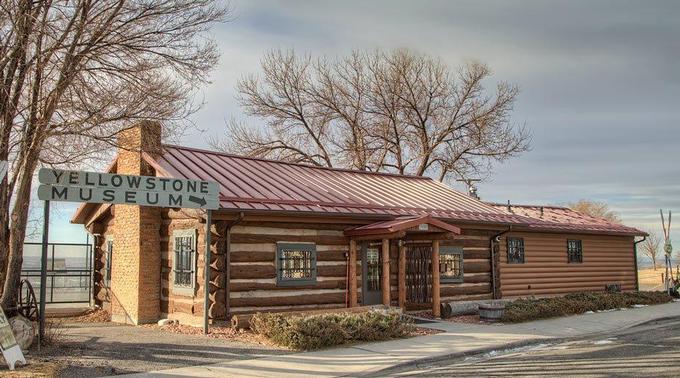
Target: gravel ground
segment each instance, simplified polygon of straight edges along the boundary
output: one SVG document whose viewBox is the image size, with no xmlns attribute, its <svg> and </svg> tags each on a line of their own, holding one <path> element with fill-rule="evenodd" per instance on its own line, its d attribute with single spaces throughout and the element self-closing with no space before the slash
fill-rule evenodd
<svg viewBox="0 0 680 378">
<path fill-rule="evenodd" d="M 27 356 L 30 362 L 38 363 L 49 362 L 60 365 L 59 377 L 94 377 L 118 374 L 125 374 L 180 367 L 221 362 L 240 359 L 247 359 L 276 354 L 291 353 L 286 350 L 254 342 L 254 338 L 249 337 L 247 341 L 228 339 L 211 338 L 200 335 L 189 335 L 164 331 L 157 327 L 139 327 L 110 323 L 63 323 L 60 329 L 63 333 L 60 338 L 61 342 L 52 347 L 44 348 L 42 352 L 31 351 Z M 0 370 L 0 376 L 8 372 Z"/>
</svg>

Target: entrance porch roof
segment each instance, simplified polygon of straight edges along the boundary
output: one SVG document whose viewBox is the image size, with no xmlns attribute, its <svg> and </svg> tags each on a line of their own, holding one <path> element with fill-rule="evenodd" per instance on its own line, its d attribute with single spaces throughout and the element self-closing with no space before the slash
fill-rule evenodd
<svg viewBox="0 0 680 378">
<path fill-rule="evenodd" d="M 404 232 L 408 232 L 421 233 L 425 232 L 432 233 L 446 233 L 461 234 L 460 228 L 434 218 L 429 215 L 421 215 L 419 216 L 409 216 L 399 217 L 392 220 L 378 222 L 350 229 L 344 231 L 344 234 L 349 237 L 358 236 L 385 235 Z"/>
</svg>

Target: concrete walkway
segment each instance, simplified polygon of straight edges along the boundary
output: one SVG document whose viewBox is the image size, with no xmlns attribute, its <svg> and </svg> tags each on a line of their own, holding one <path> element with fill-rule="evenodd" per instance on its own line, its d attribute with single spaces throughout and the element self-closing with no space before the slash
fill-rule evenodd
<svg viewBox="0 0 680 378">
<path fill-rule="evenodd" d="M 190 376 L 199 377 L 299 377 L 303 376 L 326 377 L 355 376 L 369 375 L 394 366 L 478 351 L 507 348 L 515 345 L 617 330 L 657 319 L 680 316 L 680 302 L 626 310 L 580 315 L 518 324 L 500 325 L 471 324 L 444 322 L 430 323 L 425 326 L 446 331 L 439 334 L 311 352 L 299 353 L 175 369 L 139 374 L 146 377 Z"/>
</svg>

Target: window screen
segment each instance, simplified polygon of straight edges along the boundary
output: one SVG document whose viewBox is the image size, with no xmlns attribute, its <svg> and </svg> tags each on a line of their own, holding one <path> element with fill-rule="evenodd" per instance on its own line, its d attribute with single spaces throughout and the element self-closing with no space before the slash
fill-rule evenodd
<svg viewBox="0 0 680 378">
<path fill-rule="evenodd" d="M 307 284 L 316 282 L 316 246 L 313 244 L 291 243 L 277 243 L 277 284 L 282 285 L 286 285 Z"/>
<path fill-rule="evenodd" d="M 442 247 L 440 250 L 440 282 L 463 282 L 464 275 L 463 272 L 463 248 L 459 247 Z"/>
<path fill-rule="evenodd" d="M 193 289 L 195 280 L 195 266 L 196 254 L 195 247 L 196 243 L 195 230 L 183 230 L 173 232 L 174 246 L 174 261 L 173 265 L 174 277 L 174 286 L 180 288 L 186 288 Z"/>
<path fill-rule="evenodd" d="M 567 240 L 568 263 L 582 263 L 583 259 L 582 252 L 582 240 Z"/>
<path fill-rule="evenodd" d="M 507 257 L 508 263 L 514 263 L 521 264 L 525 262 L 525 257 L 524 242 L 523 238 L 518 238 L 509 237 L 507 240 Z"/>
</svg>

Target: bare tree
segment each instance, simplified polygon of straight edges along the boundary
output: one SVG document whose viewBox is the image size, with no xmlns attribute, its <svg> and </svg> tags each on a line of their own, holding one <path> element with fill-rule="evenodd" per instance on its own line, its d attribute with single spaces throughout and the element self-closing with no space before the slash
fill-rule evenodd
<svg viewBox="0 0 680 378">
<path fill-rule="evenodd" d="M 498 83 L 494 92 L 489 94 L 482 83 L 492 75 L 488 67 L 479 63 L 467 64 L 454 73 L 442 61 L 405 50 L 390 51 L 354 52 L 347 57 L 332 60 L 326 57 L 316 59 L 290 51 L 275 50 L 266 54 L 262 61 L 262 75 L 248 75 L 237 83 L 238 99 L 247 114 L 266 120 L 266 128 L 251 127 L 243 123 L 233 122 L 228 125 L 227 137 L 213 142 L 213 146 L 228 151 L 332 167 L 336 166 L 365 170 L 397 172 L 407 174 L 437 176 L 441 181 L 453 176 L 482 175 L 489 171 L 492 163 L 505 160 L 529 149 L 530 135 L 525 127 L 510 124 L 510 114 L 518 92 L 516 87 L 503 82 Z"/>
<path fill-rule="evenodd" d="M 661 249 L 661 240 L 657 234 L 650 231 L 648 231 L 648 235 L 646 239 L 640 244 L 640 248 L 641 252 L 651 260 L 653 265 L 653 270 L 657 270 L 657 258 Z"/>
<path fill-rule="evenodd" d="M 14 305 L 23 256 L 23 248 L 32 182 L 36 168 L 40 165 L 70 165 L 77 164 L 115 145 L 118 133 L 139 119 L 163 121 L 169 134 L 184 126 L 183 120 L 197 107 L 190 101 L 193 90 L 206 81 L 210 69 L 217 63 L 218 55 L 214 43 L 209 40 L 206 32 L 212 24 L 225 18 L 229 9 L 213 0 L 92 1 L 88 0 L 65 1 L 0 0 L 0 123 L 0 159 L 10 159 L 11 175 L 2 184 L 0 192 L 0 279 L 3 283 L 2 307 Z"/>
<path fill-rule="evenodd" d="M 615 211 L 611 210 L 607 204 L 603 202 L 591 201 L 592 200 L 581 199 L 581 200 L 567 204 L 567 207 L 575 211 L 588 215 L 595 217 L 603 218 L 609 221 L 617 223 L 621 223 L 621 220 L 618 215 Z"/>
</svg>

